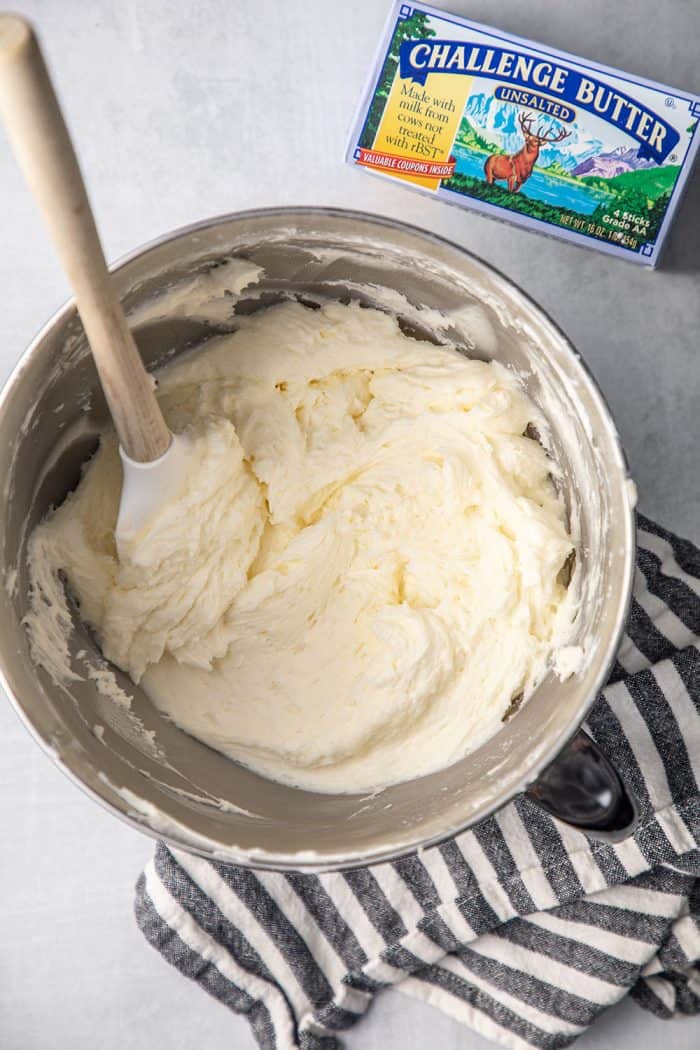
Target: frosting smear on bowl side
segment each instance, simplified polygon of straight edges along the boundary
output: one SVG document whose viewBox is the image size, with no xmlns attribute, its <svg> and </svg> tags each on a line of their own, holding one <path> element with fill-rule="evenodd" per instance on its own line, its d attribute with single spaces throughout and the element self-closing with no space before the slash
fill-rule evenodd
<svg viewBox="0 0 700 1050">
<path fill-rule="evenodd" d="M 496 732 L 512 702 L 531 693 L 546 672 L 553 651 L 568 640 L 575 601 L 562 572 L 573 548 L 562 501 L 552 482 L 553 462 L 526 428 L 542 421 L 513 374 L 497 363 L 485 363 L 404 335 L 394 317 L 375 310 L 331 302 L 316 310 L 288 301 L 239 319 L 240 328 L 180 357 L 158 373 L 160 401 L 169 425 L 188 442 L 190 465 L 176 499 L 160 509 L 118 559 L 113 535 L 122 479 L 115 435 L 106 432 L 76 491 L 35 530 L 29 543 L 33 606 L 27 622 L 35 643 L 45 632 L 56 582 L 65 578 L 106 657 L 138 681 L 156 706 L 187 732 L 266 776 L 297 786 L 325 792 L 363 792 L 439 770 L 475 749 Z"/>
</svg>

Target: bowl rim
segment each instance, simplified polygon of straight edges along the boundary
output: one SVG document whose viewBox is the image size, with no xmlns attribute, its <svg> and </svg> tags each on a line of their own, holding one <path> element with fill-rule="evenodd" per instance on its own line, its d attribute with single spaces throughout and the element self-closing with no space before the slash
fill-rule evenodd
<svg viewBox="0 0 700 1050">
<path fill-rule="evenodd" d="M 470 818 L 429 836 L 408 838 L 405 842 L 387 844 L 360 854 L 271 853 L 231 849 L 206 838 L 175 821 L 168 818 L 168 830 L 160 830 L 149 822 L 149 815 L 135 811 L 115 786 L 103 779 L 104 793 L 87 783 L 43 736 L 18 699 L 0 661 L 0 682 L 20 722 L 44 753 L 79 789 L 122 822 L 155 840 L 217 862 L 234 864 L 258 870 L 317 873 L 346 870 L 391 861 L 440 844 L 493 815 L 509 803 L 545 770 L 578 731 L 608 678 L 624 632 L 631 605 L 636 557 L 636 511 L 629 500 L 624 501 L 627 508 L 624 524 L 624 571 L 617 613 L 617 623 L 586 701 L 582 704 L 574 723 L 541 751 L 522 779 L 504 792 L 496 804 L 486 803 Z M 620 474 L 627 481 L 631 480 L 628 460 L 607 399 L 581 353 L 545 309 L 508 276 L 474 252 L 452 240 L 409 222 L 361 210 L 319 205 L 295 205 L 258 208 L 220 214 L 175 228 L 134 248 L 108 266 L 114 275 L 146 254 L 174 240 L 240 220 L 315 216 L 354 220 L 407 233 L 464 256 L 502 284 L 511 296 L 521 300 L 568 351 L 579 365 L 590 395 L 603 411 Z M 78 311 L 72 296 L 56 309 L 25 348 L 0 388 L 0 418 L 34 352 L 54 328 Z M 170 830 L 175 823 L 179 833 Z"/>
</svg>

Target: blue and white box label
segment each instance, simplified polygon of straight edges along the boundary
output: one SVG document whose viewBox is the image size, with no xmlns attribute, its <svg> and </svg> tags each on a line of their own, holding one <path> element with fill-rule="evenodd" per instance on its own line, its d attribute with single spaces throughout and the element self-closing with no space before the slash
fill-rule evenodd
<svg viewBox="0 0 700 1050">
<path fill-rule="evenodd" d="M 346 162 L 476 210 L 650 265 L 655 266 L 700 142 L 700 98 L 427 7 L 396 2 L 349 141 Z"/>
</svg>

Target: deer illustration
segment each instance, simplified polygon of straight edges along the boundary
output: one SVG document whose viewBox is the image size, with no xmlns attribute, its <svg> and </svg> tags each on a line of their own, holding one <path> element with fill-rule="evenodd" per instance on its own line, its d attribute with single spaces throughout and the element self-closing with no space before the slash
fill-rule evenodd
<svg viewBox="0 0 700 1050">
<path fill-rule="evenodd" d="M 560 142 L 571 134 L 562 128 L 557 132 L 543 132 L 539 129 L 533 133 L 531 125 L 534 116 L 529 113 L 520 113 L 518 119 L 525 141 L 523 146 L 516 154 L 494 154 L 489 156 L 484 167 L 487 183 L 491 185 L 497 180 L 506 180 L 508 190 L 516 193 L 530 176 L 539 154 L 541 144 Z"/>
</svg>

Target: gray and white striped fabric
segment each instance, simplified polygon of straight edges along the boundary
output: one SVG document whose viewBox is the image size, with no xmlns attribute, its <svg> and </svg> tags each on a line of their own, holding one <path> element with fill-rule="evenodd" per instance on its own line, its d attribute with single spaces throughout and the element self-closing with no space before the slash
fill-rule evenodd
<svg viewBox="0 0 700 1050">
<path fill-rule="evenodd" d="M 635 599 L 612 679 L 594 707 L 586 725 L 642 803 L 642 820 L 636 836 L 617 845 L 593 843 L 520 797 L 482 824 L 441 845 L 403 859 L 348 872 L 322 875 L 264 873 L 210 862 L 160 845 L 137 885 L 136 916 L 144 935 L 166 960 L 236 1012 L 246 1015 L 263 1050 L 336 1050 L 339 1032 L 360 1021 L 376 993 L 392 987 L 437 1006 L 505 1047 L 559 1048 L 573 1042 L 607 1007 L 628 995 L 661 1017 L 700 1010 L 700 551 L 640 516 Z"/>
</svg>

